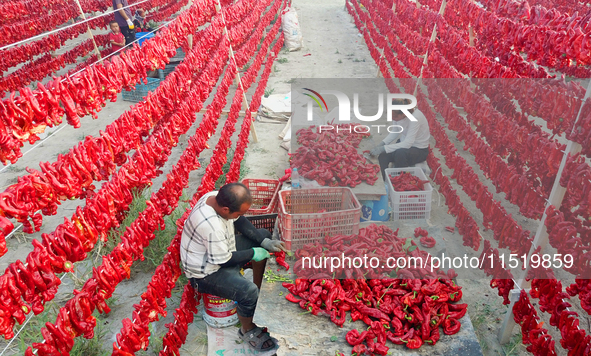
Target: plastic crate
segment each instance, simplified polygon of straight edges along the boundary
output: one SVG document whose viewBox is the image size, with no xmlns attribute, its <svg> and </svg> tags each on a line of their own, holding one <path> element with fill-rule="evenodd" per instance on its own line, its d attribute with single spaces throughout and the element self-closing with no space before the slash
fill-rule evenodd
<svg viewBox="0 0 591 356">
<path fill-rule="evenodd" d="M 389 178 L 391 176 L 397 176 L 404 172 L 408 172 L 422 180 L 428 180 L 421 168 L 415 167 L 409 167 L 405 168 L 389 168 L 385 170 L 388 186 L 388 194 L 390 198 L 393 220 L 414 219 L 430 219 L 431 201 L 432 193 L 433 189 L 430 183 L 425 184 L 425 191 L 411 191 L 399 192 L 395 191 Z"/>
<path fill-rule="evenodd" d="M 177 48 L 175 56 L 170 59 L 172 61 L 179 61 L 184 59 L 185 57 L 185 53 L 182 48 L 183 47 Z"/>
<path fill-rule="evenodd" d="M 168 63 L 163 71 L 163 73 L 165 77 L 172 73 L 181 62 L 180 60 L 178 61 L 174 61 L 170 60 L 172 61 Z"/>
<path fill-rule="evenodd" d="M 129 91 L 122 91 L 122 98 L 124 101 L 137 102 L 135 103 L 142 101 L 145 96 L 151 91 L 155 90 L 159 85 L 162 79 L 154 78 L 147 78 L 148 83 L 147 85 L 138 83 L 135 90 Z"/>
<path fill-rule="evenodd" d="M 135 37 L 139 46 L 143 45 L 142 44 L 145 40 L 153 38 L 155 35 L 154 33 L 150 32 L 137 32 L 135 35 Z"/>
<path fill-rule="evenodd" d="M 272 234 L 273 234 L 278 214 L 274 213 L 275 214 L 268 214 L 249 216 L 245 217 L 252 223 L 255 228 L 260 229 L 264 229 L 268 230 Z"/>
<path fill-rule="evenodd" d="M 256 215 L 273 213 L 277 213 L 278 201 L 278 195 L 280 187 L 279 180 L 265 179 L 245 179 L 241 182 L 250 189 L 253 200 L 251 207 L 245 215 Z"/>
<path fill-rule="evenodd" d="M 359 229 L 361 206 L 351 189 L 346 187 L 333 188 L 286 190 L 279 192 L 279 228 L 282 239 L 285 243 L 287 248 L 292 251 L 300 248 L 309 243 L 320 240 L 327 235 L 345 234 L 346 235 L 357 234 Z"/>
</svg>

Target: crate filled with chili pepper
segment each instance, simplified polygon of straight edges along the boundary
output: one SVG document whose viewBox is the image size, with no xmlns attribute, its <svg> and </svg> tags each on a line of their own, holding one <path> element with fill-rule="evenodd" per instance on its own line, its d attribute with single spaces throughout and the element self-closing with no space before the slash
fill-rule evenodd
<svg viewBox="0 0 591 356">
<path fill-rule="evenodd" d="M 341 234 L 356 234 L 359 230 L 361 206 L 351 189 L 346 187 L 332 188 L 308 189 L 287 190 L 279 192 L 279 229 L 282 239 L 286 245 L 287 249 L 294 251 L 309 243 L 321 240 L 326 236 L 331 236 Z"/>
<path fill-rule="evenodd" d="M 388 191 L 394 220 L 411 219 L 428 219 L 430 216 L 432 192 L 433 188 L 421 168 L 415 167 L 408 167 L 406 168 L 389 168 L 385 170 L 388 183 Z"/>
<path fill-rule="evenodd" d="M 249 188 L 253 201 L 251 206 L 246 215 L 250 216 L 253 215 L 269 214 L 277 212 L 279 198 L 278 197 L 280 188 L 280 184 L 279 180 L 269 179 L 245 179 L 241 182 Z"/>
</svg>

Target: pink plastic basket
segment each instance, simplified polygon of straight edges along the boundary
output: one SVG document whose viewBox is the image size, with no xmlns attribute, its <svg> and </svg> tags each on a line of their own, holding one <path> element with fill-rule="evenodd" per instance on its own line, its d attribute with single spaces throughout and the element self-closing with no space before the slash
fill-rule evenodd
<svg viewBox="0 0 591 356">
<path fill-rule="evenodd" d="M 278 205 L 278 195 L 280 187 L 279 180 L 265 179 L 245 179 L 241 182 L 250 189 L 253 200 L 251 207 L 246 214 L 248 216 L 276 213 Z"/>
<path fill-rule="evenodd" d="M 351 189 L 346 187 L 337 188 L 303 189 L 279 191 L 279 227 L 282 238 L 289 250 L 295 250 L 300 248 L 304 245 L 321 239 L 328 235 L 344 234 L 349 235 L 359 233 L 361 206 Z"/>
</svg>

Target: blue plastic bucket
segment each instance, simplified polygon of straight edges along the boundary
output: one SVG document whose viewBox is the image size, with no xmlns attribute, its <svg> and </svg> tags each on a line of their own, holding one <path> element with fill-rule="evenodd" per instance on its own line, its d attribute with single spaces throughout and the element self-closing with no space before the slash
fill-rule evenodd
<svg viewBox="0 0 591 356">
<path fill-rule="evenodd" d="M 135 35 L 136 40 L 138 40 L 138 45 L 141 46 L 144 41 L 148 39 L 152 38 L 155 36 L 154 33 L 150 32 L 137 32 Z"/>
<path fill-rule="evenodd" d="M 387 221 L 389 218 L 389 201 L 387 195 L 383 195 L 380 200 L 370 201 L 372 200 L 360 201 L 361 206 L 361 212 L 360 221 Z"/>
</svg>

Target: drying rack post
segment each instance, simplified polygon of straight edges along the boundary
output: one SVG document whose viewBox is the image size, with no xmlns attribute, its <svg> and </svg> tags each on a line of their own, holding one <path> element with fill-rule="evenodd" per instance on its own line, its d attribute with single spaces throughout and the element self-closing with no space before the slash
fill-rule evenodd
<svg viewBox="0 0 591 356">
<path fill-rule="evenodd" d="M 95 54 L 97 55 L 98 59 L 101 59 L 101 55 L 97 45 L 93 34 L 87 22 L 86 24 L 88 37 L 92 40 L 94 47 Z M 75 0 L 80 12 L 81 16 L 86 21 L 86 17 L 79 1 L 80 0 Z"/>
<path fill-rule="evenodd" d="M 222 9 L 221 4 L 219 0 L 217 0 L 216 8 L 216 12 L 221 14 L 224 25 L 224 33 L 230 42 L 229 54 L 233 61 L 234 65 L 236 64 L 234 53 L 229 36 L 229 35 L 225 20 L 223 13 L 221 13 Z M 237 83 L 240 87 L 242 91 L 243 102 L 244 112 L 247 113 L 249 109 L 249 106 L 244 88 L 238 68 L 236 66 L 236 77 Z M 258 142 L 258 138 L 256 132 L 254 122 L 251 126 L 251 132 L 254 144 Z M 251 118 L 251 120 L 255 121 L 256 116 Z M 253 114 L 251 111 L 251 115 Z"/>
<path fill-rule="evenodd" d="M 529 261 L 534 250 L 540 246 L 542 253 L 548 244 L 548 232 L 545 226 L 545 221 L 547 217 L 546 212 L 547 208 L 552 205 L 559 209 L 561 205 L 567 188 L 560 186 L 560 180 L 564 172 L 564 170 L 569 154 L 574 155 L 581 151 L 582 147 L 579 143 L 568 141 L 562 160 L 560 165 L 542 217 L 539 224 L 531 247 L 527 257 Z M 517 298 L 511 298 L 511 302 L 507 313 L 498 334 L 498 339 L 501 344 L 507 343 L 512 333 L 513 329 L 516 324 L 513 317 L 512 310 Z M 524 279 L 529 269 L 529 264 L 528 268 L 522 272 L 521 276 L 516 280 L 517 290 L 526 289 L 530 287 L 530 283 Z M 589 97 L 591 93 L 591 81 L 590 81 L 583 99 L 576 119 L 573 125 L 573 131 L 579 119 L 585 102 Z"/>
</svg>

